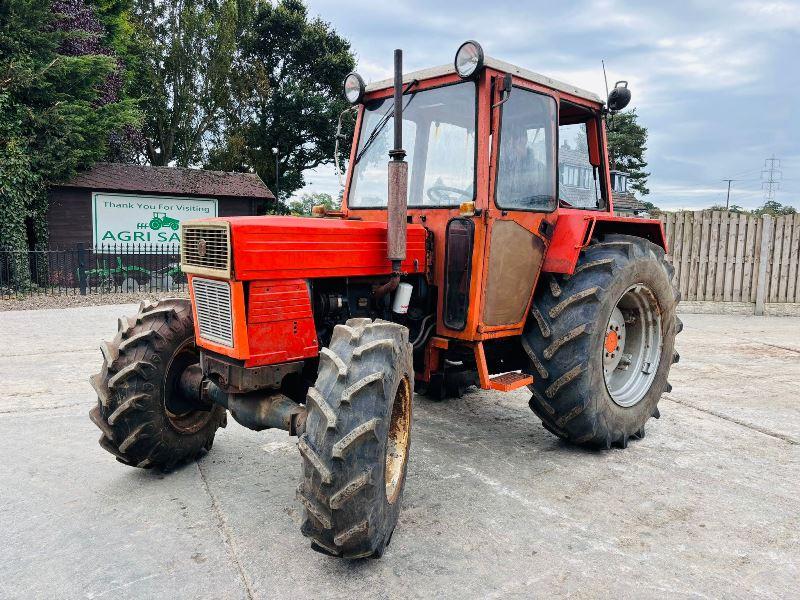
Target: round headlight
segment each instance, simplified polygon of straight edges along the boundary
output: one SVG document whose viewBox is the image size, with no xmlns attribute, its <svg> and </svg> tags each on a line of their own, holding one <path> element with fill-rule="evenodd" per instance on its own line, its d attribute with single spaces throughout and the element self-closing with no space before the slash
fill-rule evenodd
<svg viewBox="0 0 800 600">
<path fill-rule="evenodd" d="M 468 78 L 474 75 L 483 66 L 484 58 L 484 54 L 481 46 L 476 41 L 468 40 L 460 46 L 455 56 L 454 67 L 461 78 Z"/>
<path fill-rule="evenodd" d="M 359 74 L 352 72 L 345 77 L 344 84 L 344 93 L 347 100 L 352 104 L 360 103 L 363 98 L 365 87 L 364 81 Z"/>
</svg>

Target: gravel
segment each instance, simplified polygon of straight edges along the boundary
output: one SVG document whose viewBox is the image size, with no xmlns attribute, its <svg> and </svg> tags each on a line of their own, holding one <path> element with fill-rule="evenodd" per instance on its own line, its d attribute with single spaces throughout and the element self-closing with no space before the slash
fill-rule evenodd
<svg viewBox="0 0 800 600">
<path fill-rule="evenodd" d="M 38 295 L 15 298 L 0 298 L 0 312 L 6 311 L 31 310 L 93 306 L 128 304 L 161 299 L 171 297 L 188 297 L 188 291 L 172 291 L 170 292 L 145 292 L 123 293 L 77 295 Z"/>
</svg>

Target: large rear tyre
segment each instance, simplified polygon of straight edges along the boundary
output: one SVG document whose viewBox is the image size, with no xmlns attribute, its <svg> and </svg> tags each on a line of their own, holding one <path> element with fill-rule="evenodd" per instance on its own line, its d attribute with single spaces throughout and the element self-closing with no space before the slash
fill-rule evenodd
<svg viewBox="0 0 800 600">
<path fill-rule="evenodd" d="M 226 424 L 226 410 L 220 406 L 200 405 L 195 398 L 187 397 L 181 379 L 188 372 L 199 369 L 199 356 L 194 340 L 194 330 L 190 301 L 182 299 L 169 299 L 148 305 L 141 305 L 135 318 L 119 318 L 118 333 L 111 342 L 103 342 L 101 349 L 104 360 L 100 373 L 89 378 L 98 395 L 98 403 L 90 412 L 90 419 L 101 429 L 100 445 L 124 464 L 144 468 L 155 467 L 168 470 L 209 450 L 212 446 L 216 430 Z"/>
<path fill-rule="evenodd" d="M 329 347 L 321 350 L 317 382 L 309 390 L 307 399 L 308 415 L 306 431 L 298 443 L 303 459 L 303 480 L 298 490 L 298 498 L 305 508 L 302 533 L 312 539 L 312 548 L 329 555 L 347 558 L 380 557 L 392 536 L 399 514 L 409 452 L 413 387 L 412 348 L 408 341 L 408 330 L 399 324 L 365 319 L 353 319 L 335 327 Z"/>
<path fill-rule="evenodd" d="M 531 362 L 529 371 L 534 377 L 529 405 L 551 433 L 574 443 L 592 447 L 627 446 L 628 440 L 643 438 L 645 423 L 651 416 L 659 417 L 657 405 L 663 392 L 670 389 L 667 379 L 671 365 L 680 358 L 674 350 L 675 336 L 683 327 L 675 312 L 680 295 L 671 283 L 673 268 L 666 262 L 664 249 L 637 236 L 610 235 L 583 250 L 572 276 L 542 275 L 546 278 L 538 287 L 522 342 Z"/>
</svg>

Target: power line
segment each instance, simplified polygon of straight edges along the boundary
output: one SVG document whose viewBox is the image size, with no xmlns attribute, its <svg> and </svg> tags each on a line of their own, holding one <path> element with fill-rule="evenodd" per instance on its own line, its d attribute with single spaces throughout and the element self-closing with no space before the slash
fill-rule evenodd
<svg viewBox="0 0 800 600">
<path fill-rule="evenodd" d="M 770 158 L 765 160 L 764 167 L 761 172 L 762 180 L 762 188 L 764 191 L 765 202 L 773 201 L 777 192 L 780 188 L 780 182 L 782 178 L 782 172 L 780 169 L 781 164 L 780 159 L 776 159 L 774 155 Z"/>
<path fill-rule="evenodd" d="M 761 168 L 759 167 L 757 168 L 750 169 L 737 173 L 733 174 L 732 177 L 740 177 L 744 175 L 755 174 L 760 172 Z"/>
</svg>

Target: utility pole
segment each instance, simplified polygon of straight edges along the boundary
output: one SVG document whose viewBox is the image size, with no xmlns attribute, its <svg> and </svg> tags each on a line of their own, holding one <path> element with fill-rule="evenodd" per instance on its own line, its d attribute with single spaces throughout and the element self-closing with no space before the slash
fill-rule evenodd
<svg viewBox="0 0 800 600">
<path fill-rule="evenodd" d="M 277 147 L 273 147 L 272 152 L 275 158 L 275 194 L 276 200 L 280 201 L 279 200 L 280 187 L 279 182 L 279 150 Z"/>
<path fill-rule="evenodd" d="M 722 182 L 727 182 L 728 186 L 727 189 L 726 206 L 726 210 L 730 209 L 729 208 L 730 203 L 730 199 L 731 185 L 733 181 L 738 181 L 734 179 L 723 179 Z"/>
<path fill-rule="evenodd" d="M 762 181 L 762 186 L 765 196 L 765 202 L 774 200 L 775 194 L 780 188 L 780 183 L 782 176 L 782 172 L 780 169 L 780 160 L 775 158 L 774 155 L 770 158 L 765 160 L 764 168 L 761 173 Z"/>
</svg>

